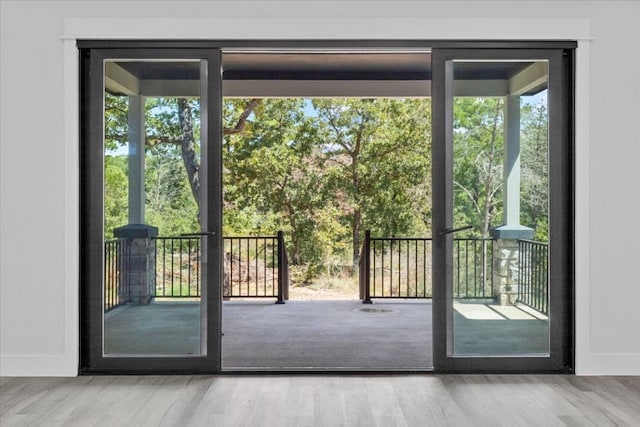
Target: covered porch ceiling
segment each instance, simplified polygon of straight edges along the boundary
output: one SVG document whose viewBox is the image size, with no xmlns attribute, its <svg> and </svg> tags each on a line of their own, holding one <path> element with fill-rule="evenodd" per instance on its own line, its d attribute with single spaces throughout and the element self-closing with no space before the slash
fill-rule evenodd
<svg viewBox="0 0 640 427">
<path fill-rule="evenodd" d="M 223 53 L 223 96 L 230 97 L 275 98 L 280 97 L 429 97 L 431 93 L 431 53 L 427 51 L 232 51 Z M 167 61 L 115 60 L 106 63 L 106 90 L 112 93 L 126 95 L 165 96 L 200 96 L 200 61 Z M 545 88 L 548 77 L 548 70 L 545 62 L 457 62 L 454 72 L 456 96 L 498 96 L 534 94 Z"/>
</svg>

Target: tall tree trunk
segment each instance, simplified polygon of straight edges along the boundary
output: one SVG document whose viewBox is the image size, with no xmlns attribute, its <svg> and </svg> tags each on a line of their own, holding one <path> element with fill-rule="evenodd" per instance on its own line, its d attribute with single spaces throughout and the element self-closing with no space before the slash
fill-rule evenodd
<svg viewBox="0 0 640 427">
<path fill-rule="evenodd" d="M 192 193 L 199 210 L 200 206 L 200 189 L 199 170 L 200 166 L 197 155 L 193 129 L 193 122 L 192 109 L 187 98 L 178 98 L 178 113 L 181 136 L 180 141 L 182 156 Z M 261 99 L 251 99 L 239 117 L 237 122 L 234 128 L 223 128 L 223 134 L 228 135 L 241 133 L 247 124 L 247 120 L 250 115 L 260 103 Z"/>
<path fill-rule="evenodd" d="M 360 230 L 362 218 L 361 205 L 361 183 L 360 176 L 358 172 L 359 156 L 362 146 L 364 131 L 366 126 L 367 120 L 363 120 L 357 132 L 354 145 L 352 151 L 349 153 L 351 158 L 351 175 L 354 199 L 353 201 L 355 206 L 353 215 L 352 232 L 352 238 L 353 244 L 352 251 L 353 267 L 350 275 L 353 275 L 359 271 L 360 251 Z"/>
<path fill-rule="evenodd" d="M 353 259 L 353 265 L 352 274 L 358 271 L 360 256 L 360 242 L 359 235 L 360 237 L 361 217 L 361 212 L 359 208 L 355 208 L 353 216 L 352 230 L 353 248 L 353 253 L 352 251 Z"/>
<path fill-rule="evenodd" d="M 491 218 L 494 205 L 494 198 L 495 194 L 493 169 L 496 161 L 496 148 L 498 124 L 502 108 L 501 104 L 497 102 L 497 106 L 494 117 L 491 136 L 491 141 L 489 157 L 489 162 L 485 184 L 485 198 L 482 210 L 482 237 L 488 237 Z M 488 255 L 488 247 L 487 242 L 482 240 L 481 265 L 481 285 L 484 289 L 488 275 L 488 267 L 486 262 Z M 481 291 L 476 288 L 476 292 Z"/>
<path fill-rule="evenodd" d="M 295 217 L 295 211 L 293 206 L 288 200 L 285 203 L 287 214 L 292 232 L 291 234 L 291 238 L 290 263 L 293 265 L 299 265 L 301 261 L 300 252 L 300 245 L 299 236 L 297 232 L 297 223 Z"/>
<path fill-rule="evenodd" d="M 197 156 L 193 130 L 193 125 L 192 110 L 187 98 L 178 98 L 178 106 L 179 120 L 181 135 L 181 139 L 180 143 L 182 156 L 192 193 L 198 207 L 198 212 L 200 208 L 200 199 L 199 194 L 200 190 L 199 169 L 199 164 Z"/>
<path fill-rule="evenodd" d="M 489 229 L 494 206 L 495 188 L 495 177 L 493 173 L 493 170 L 497 162 L 497 153 L 498 123 L 501 116 L 502 107 L 502 103 L 496 103 L 496 108 L 493 119 L 491 134 L 490 152 L 488 154 L 489 163 L 487 168 L 484 186 L 485 194 L 484 203 L 480 212 L 482 221 L 481 228 L 482 237 L 487 237 L 489 234 Z"/>
</svg>

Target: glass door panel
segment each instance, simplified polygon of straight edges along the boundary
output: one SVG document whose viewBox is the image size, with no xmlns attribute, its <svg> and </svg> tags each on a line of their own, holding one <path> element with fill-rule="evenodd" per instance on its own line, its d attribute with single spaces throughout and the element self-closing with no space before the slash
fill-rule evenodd
<svg viewBox="0 0 640 427">
<path fill-rule="evenodd" d="M 202 71 L 206 66 L 205 60 L 113 60 L 104 60 L 104 233 L 105 239 L 103 305 L 104 355 L 201 355 L 207 353 L 201 338 L 206 315 L 201 293 L 206 287 L 206 275 L 201 261 L 203 241 L 208 238 L 202 235 L 199 217 L 202 193 L 200 187 L 201 146 L 206 137 L 201 127 Z"/>
<path fill-rule="evenodd" d="M 569 363 L 570 324 L 567 319 L 570 308 L 570 220 L 571 198 L 569 54 L 560 49 L 538 50 L 434 49 L 432 90 L 433 96 L 434 220 L 434 358 L 436 369 L 465 370 L 561 370 Z"/>
<path fill-rule="evenodd" d="M 222 127 L 220 118 L 222 94 L 221 53 L 218 49 L 158 48 L 107 49 L 85 45 L 80 51 L 82 72 L 81 185 L 81 343 L 80 370 L 84 373 L 212 373 L 220 370 L 220 287 L 222 282 L 221 233 L 221 151 Z"/>
<path fill-rule="evenodd" d="M 547 95 L 548 65 L 546 61 L 450 61 L 453 94 L 452 113 L 453 173 L 453 228 L 462 230 L 451 235 L 453 250 L 453 273 L 451 309 L 453 314 L 453 355 L 549 355 L 548 283 L 548 114 Z"/>
</svg>

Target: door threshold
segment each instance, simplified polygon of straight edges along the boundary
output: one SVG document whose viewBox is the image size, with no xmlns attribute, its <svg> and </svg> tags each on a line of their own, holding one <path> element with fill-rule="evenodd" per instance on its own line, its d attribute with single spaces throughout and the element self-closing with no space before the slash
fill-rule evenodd
<svg viewBox="0 0 640 427">
<path fill-rule="evenodd" d="M 434 368 L 359 368 L 347 367 L 343 368 L 337 367 L 288 367 L 284 368 L 262 367 L 246 368 L 248 367 L 231 367 L 220 370 L 220 374 L 237 375 L 252 375 L 256 374 L 277 375 L 287 375 L 291 374 L 296 375 L 312 374 L 345 375 L 400 375 L 423 374 L 430 374 L 434 372 Z"/>
</svg>

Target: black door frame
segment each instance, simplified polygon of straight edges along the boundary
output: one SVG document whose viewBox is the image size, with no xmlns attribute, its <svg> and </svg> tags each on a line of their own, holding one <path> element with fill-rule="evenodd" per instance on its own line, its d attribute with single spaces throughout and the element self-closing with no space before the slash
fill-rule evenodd
<svg viewBox="0 0 640 427">
<path fill-rule="evenodd" d="M 80 373 L 86 374 L 105 373 L 113 374 L 128 373 L 212 373 L 220 370 L 221 358 L 220 338 L 221 334 L 221 309 L 222 257 L 220 251 L 222 247 L 222 96 L 221 53 L 219 49 L 159 48 L 126 48 L 80 49 L 81 83 L 80 205 L 80 304 Z M 203 132 L 206 136 L 206 143 L 201 146 L 201 210 L 208 213 L 201 222 L 202 231 L 212 233 L 203 238 L 203 260 L 208 259 L 203 279 L 202 296 L 202 307 L 203 319 L 201 341 L 205 354 L 189 356 L 117 356 L 103 357 L 103 297 L 102 293 L 103 267 L 103 227 L 104 203 L 102 195 L 104 186 L 103 133 L 104 126 L 103 101 L 104 63 L 106 59 L 160 60 L 165 59 L 207 61 L 206 75 L 201 76 L 201 80 L 206 80 L 206 91 L 201 108 Z"/>
<path fill-rule="evenodd" d="M 439 372 L 529 372 L 536 371 L 571 372 L 573 368 L 573 281 L 574 201 L 573 190 L 573 49 L 474 49 L 435 49 L 432 58 L 432 104 L 433 218 L 433 313 L 434 369 Z M 453 235 L 440 233 L 453 225 L 453 145 L 451 129 L 453 92 L 447 65 L 454 60 L 498 61 L 505 60 L 547 60 L 549 65 L 548 111 L 549 123 L 549 316 L 550 356 L 454 356 L 452 348 L 453 324 L 452 292 L 453 286 Z"/>
<path fill-rule="evenodd" d="M 535 49 L 544 49 L 561 56 L 558 66 L 550 67 L 550 76 L 566 83 L 553 108 L 559 115 L 550 115 L 550 121 L 561 122 L 559 139 L 564 142 L 552 148 L 550 168 L 557 172 L 550 177 L 552 214 L 551 233 L 557 236 L 550 258 L 551 280 L 562 284 L 556 307 L 549 308 L 562 314 L 556 326 L 563 330 L 552 332 L 552 353 L 549 360 L 521 358 L 505 365 L 505 358 L 447 358 L 446 351 L 447 318 L 444 288 L 433 287 L 433 331 L 435 372 L 461 371 L 478 372 L 492 371 L 503 372 L 572 371 L 574 361 L 573 322 L 573 205 L 573 53 L 578 43 L 571 41 L 459 41 L 433 40 L 238 40 L 216 41 L 190 40 L 176 41 L 150 40 L 79 40 L 81 88 L 80 95 L 80 249 L 80 373 L 92 374 L 99 373 L 227 373 L 221 369 L 221 286 L 212 286 L 207 294 L 208 324 L 206 335 L 207 356 L 181 357 L 102 357 L 102 296 L 99 287 L 86 285 L 102 279 L 102 241 L 94 236 L 102 236 L 103 201 L 101 197 L 103 180 L 102 141 L 102 110 L 96 108 L 96 96 L 102 97 L 102 71 L 98 63 L 107 58 L 144 58 L 206 59 L 208 63 L 208 83 L 209 111 L 207 125 L 212 148 L 206 156 L 211 172 L 209 183 L 220 183 L 209 191 L 208 202 L 217 215 L 208 215 L 208 230 L 216 235 L 207 239 L 207 248 L 214 261 L 208 271 L 207 283 L 222 283 L 222 146 L 222 50 L 227 49 L 314 49 L 377 50 L 432 49 L 432 81 L 444 79 L 442 71 L 433 64 L 442 63 L 449 54 L 459 55 L 466 49 L 476 49 L 480 52 L 506 53 L 506 49 L 514 49 L 521 53 Z M 434 242 L 433 275 L 441 278 L 446 272 L 445 239 L 436 239 L 437 231 L 447 225 L 446 197 L 447 147 L 435 141 L 444 141 L 444 105 L 438 106 L 433 101 L 433 205 L 443 211 L 433 217 Z M 432 99 L 444 99 L 443 87 L 432 84 Z M 94 147 L 99 142 L 100 150 Z"/>
</svg>

